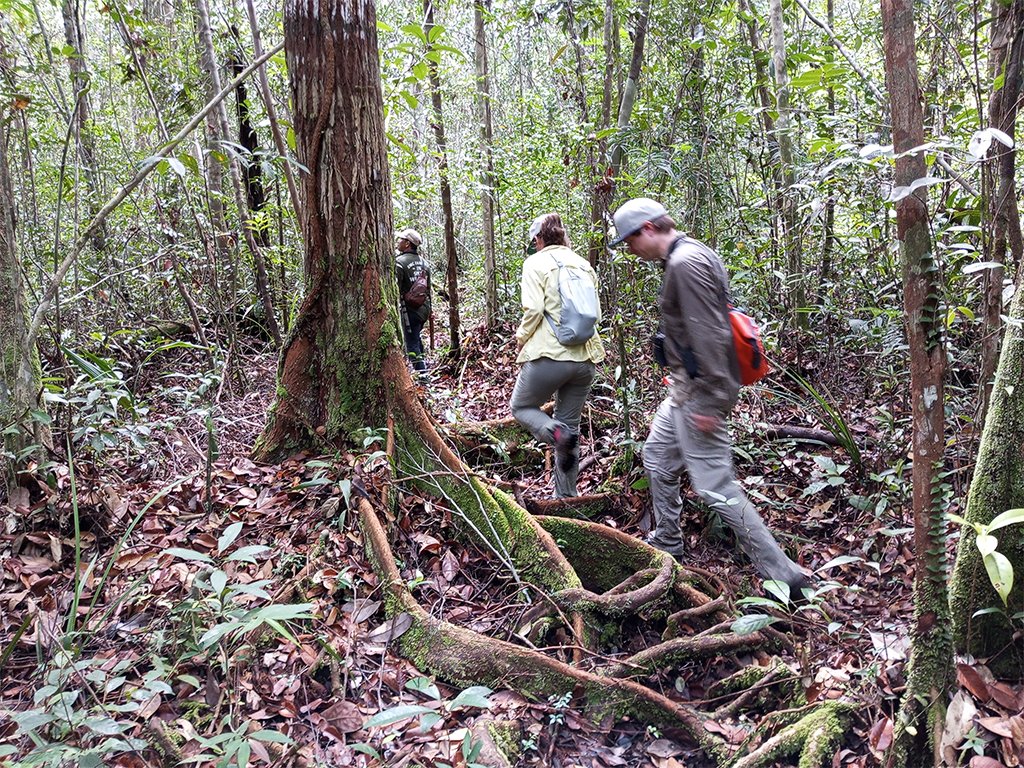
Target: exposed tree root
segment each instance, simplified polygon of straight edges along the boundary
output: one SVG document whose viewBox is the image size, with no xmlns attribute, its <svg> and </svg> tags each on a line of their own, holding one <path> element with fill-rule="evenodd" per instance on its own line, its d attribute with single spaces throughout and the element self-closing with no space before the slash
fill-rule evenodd
<svg viewBox="0 0 1024 768">
<path fill-rule="evenodd" d="M 483 636 L 431 616 L 416 601 L 406 587 L 395 565 L 385 532 L 368 501 L 360 498 L 357 505 L 368 554 L 384 588 L 389 612 L 393 615 L 404 612 L 412 616 L 412 627 L 397 640 L 404 654 L 421 669 L 428 670 L 457 685 L 483 684 L 498 688 L 508 688 L 535 699 L 572 692 L 583 698 L 587 711 L 599 718 L 608 715 L 619 717 L 632 716 L 662 727 L 679 728 L 719 762 L 729 755 L 724 742 L 704 727 L 704 721 L 697 712 L 632 681 L 605 677 L 581 670 L 537 652 L 500 640 Z"/>
<path fill-rule="evenodd" d="M 619 494 L 603 493 L 558 499 L 525 499 L 525 508 L 534 515 L 566 517 L 576 519 L 593 519 L 603 515 L 610 514 L 615 511 L 615 503 L 619 498 Z"/>
<path fill-rule="evenodd" d="M 728 634 L 714 634 L 698 637 L 675 638 L 647 649 L 608 669 L 605 674 L 614 677 L 628 677 L 651 673 L 660 668 L 676 665 L 681 662 L 707 658 L 753 648 L 763 644 L 764 638 L 757 632 L 746 635 Z"/>
<path fill-rule="evenodd" d="M 773 764 L 781 758 L 799 754 L 799 768 L 824 768 L 832 763 L 832 758 L 845 733 L 850 715 L 857 709 L 857 705 L 849 702 L 829 701 L 813 708 L 796 722 L 786 727 L 749 753 L 732 763 L 731 768 L 759 768 Z"/>
</svg>

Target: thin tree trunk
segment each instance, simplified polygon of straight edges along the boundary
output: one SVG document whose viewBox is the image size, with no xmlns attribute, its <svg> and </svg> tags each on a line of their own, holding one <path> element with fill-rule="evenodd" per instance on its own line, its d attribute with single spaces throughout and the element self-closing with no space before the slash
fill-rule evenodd
<svg viewBox="0 0 1024 768">
<path fill-rule="evenodd" d="M 250 252 L 255 269 L 256 289 L 262 303 L 267 327 L 276 345 L 280 347 L 282 340 L 270 290 L 265 258 L 253 235 L 252 227 L 248 225 L 248 216 L 237 159 L 232 158 L 227 162 L 239 221 L 238 226 Z M 215 91 L 220 91 L 220 80 L 206 0 L 194 0 L 200 43 L 203 49 L 202 63 Z M 229 134 L 227 111 L 223 102 L 219 102 L 214 110 L 217 139 L 224 141 Z"/>
<path fill-rule="evenodd" d="M 951 681 L 952 653 L 947 585 L 946 524 L 943 499 L 944 439 L 944 375 L 945 361 L 941 274 L 933 258 L 925 190 L 920 189 L 896 203 L 896 226 L 903 262 L 905 319 L 910 359 L 910 388 L 912 412 L 912 502 L 914 525 L 914 598 L 915 612 L 907 687 L 895 727 L 893 746 L 887 758 L 889 768 L 931 765 L 944 719 L 946 692 Z M 894 148 L 897 155 L 894 184 L 903 187 L 928 174 L 923 153 L 899 155 L 924 142 L 923 113 L 918 80 L 912 0 L 881 0 L 886 78 L 890 99 Z"/>
<path fill-rule="evenodd" d="M 5 503 L 18 485 L 17 475 L 27 458 L 36 458 L 50 442 L 49 430 L 37 414 L 46 412 L 42 400 L 41 369 L 37 350 L 29 332 L 30 327 L 21 266 L 16 247 L 15 208 L 13 190 L 9 173 L 7 150 L 10 121 L 0 118 L 0 448 L 0 503 Z M 4 521 L 5 533 L 11 533 L 18 523 L 14 518 Z M 7 68 L 4 50 L 0 41 L 0 67 Z M 31 446 L 37 446 L 26 456 L 24 451 Z"/>
<path fill-rule="evenodd" d="M 495 242 L 495 208 L 494 204 L 495 182 L 493 163 L 493 132 L 486 29 L 483 2 L 474 2 L 475 62 L 478 112 L 482 158 L 481 187 L 485 289 L 485 325 L 489 330 L 495 326 L 498 316 L 497 273 Z"/>
<path fill-rule="evenodd" d="M 450 354 L 456 361 L 461 355 L 458 279 L 458 264 L 454 232 L 454 222 L 449 175 L 448 155 L 443 116 L 441 87 L 437 61 L 432 56 L 428 61 L 428 75 L 432 108 L 432 126 L 437 147 L 446 260 L 446 278 L 449 306 Z M 431 32 L 434 28 L 434 13 L 433 0 L 424 0 L 424 31 L 428 40 L 431 40 Z M 431 52 L 437 53 L 436 49 L 429 45 Z"/>
<path fill-rule="evenodd" d="M 254 218 L 260 218 L 266 207 L 266 193 L 264 187 L 261 164 L 259 139 L 251 119 L 247 91 L 243 81 L 236 90 L 236 114 L 238 125 L 239 144 L 247 150 L 247 156 L 241 164 L 241 168 L 248 209 Z M 270 246 L 270 235 L 268 222 L 262 221 L 254 230 L 254 237 L 259 248 L 264 249 Z M 245 68 L 240 49 L 227 63 L 235 77 Z"/>
<path fill-rule="evenodd" d="M 762 35 L 757 20 L 747 0 L 739 0 L 738 5 L 741 14 L 746 17 L 746 26 L 754 64 L 755 88 L 760 108 L 760 121 L 765 144 L 768 149 L 767 162 L 761 161 L 762 173 L 770 187 L 770 197 L 775 203 L 768 208 L 773 211 L 775 224 L 771 232 L 773 251 L 773 256 L 776 260 L 784 249 L 781 234 L 784 229 L 781 219 L 784 193 L 782 176 L 779 163 L 775 161 L 779 155 L 778 137 L 773 113 L 775 105 L 769 88 L 770 76 L 767 64 L 768 54 L 762 42 Z"/>
<path fill-rule="evenodd" d="M 991 234 L 987 241 L 986 261 L 999 265 L 985 270 L 983 281 L 983 330 L 980 367 L 980 419 L 983 423 L 991 396 L 992 384 L 999 356 L 1000 339 L 1002 331 L 1004 265 L 1008 250 L 1012 266 L 1019 264 L 1024 247 L 1016 196 L 1015 175 L 1016 146 L 1008 147 L 993 140 L 990 159 L 983 168 L 983 183 L 987 200 Z M 1024 46 L 1024 0 L 1017 0 L 1008 6 L 994 0 L 992 10 L 995 19 L 992 35 L 991 67 L 990 74 L 994 83 L 1001 77 L 1002 83 L 993 89 L 989 102 L 989 124 L 1014 138 L 1022 75 L 1022 50 Z"/>
<path fill-rule="evenodd" d="M 258 82 L 270 125 L 276 148 L 281 159 L 289 193 L 300 232 L 302 228 L 302 210 L 291 164 L 288 159 L 287 147 L 282 134 L 273 97 L 267 79 L 265 66 L 260 66 L 258 72 Z M 254 56 L 258 59 L 263 56 L 262 45 L 253 0 L 246 0 L 246 9 L 253 41 Z M 308 267 L 304 264 L 304 275 L 308 274 Z"/>
<path fill-rule="evenodd" d="M 61 6 L 66 42 L 74 51 L 67 59 L 74 96 L 74 121 L 78 154 L 88 193 L 87 204 L 90 219 L 94 218 L 99 208 L 102 190 L 98 177 L 91 102 L 89 95 L 90 76 L 86 66 L 86 50 L 77 1 L 63 0 Z M 98 252 L 104 251 L 107 236 L 105 227 L 98 227 L 92 239 L 93 248 Z"/>
<path fill-rule="evenodd" d="M 608 213 L 614 188 L 614 176 L 609 168 L 607 148 L 608 144 L 605 134 L 610 125 L 614 83 L 614 42 L 612 37 L 614 29 L 614 0 L 606 0 L 604 9 L 603 30 L 603 40 L 605 59 L 600 120 L 597 129 L 599 137 L 597 141 L 597 160 L 594 168 L 593 183 L 591 198 L 591 231 L 589 261 L 596 270 L 602 259 L 607 243 L 607 229 Z"/>
<path fill-rule="evenodd" d="M 638 91 L 638 85 L 643 61 L 645 41 L 648 27 L 650 12 L 650 0 L 641 0 L 634 38 L 634 43 L 629 71 L 626 81 L 623 87 L 617 118 L 617 126 L 620 133 L 628 126 Z M 624 151 L 621 137 L 613 149 L 611 167 L 613 177 L 617 177 L 622 163 Z"/>
<path fill-rule="evenodd" d="M 770 0 L 770 16 L 773 70 L 776 93 L 776 106 L 777 118 L 775 124 L 778 145 L 782 187 L 781 192 L 781 236 L 785 257 L 789 318 L 793 327 L 800 328 L 805 325 L 805 317 L 802 310 L 806 302 L 801 249 L 797 235 L 797 220 L 793 147 L 790 124 L 789 85 L 782 0 Z"/>
</svg>

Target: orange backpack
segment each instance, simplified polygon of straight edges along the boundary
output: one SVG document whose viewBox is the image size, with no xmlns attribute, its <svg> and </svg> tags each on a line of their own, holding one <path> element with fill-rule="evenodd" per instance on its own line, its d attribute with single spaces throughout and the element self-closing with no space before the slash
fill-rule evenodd
<svg viewBox="0 0 1024 768">
<path fill-rule="evenodd" d="M 764 378 L 771 370 L 769 362 L 765 356 L 763 344 L 758 326 L 748 315 L 728 304 L 728 312 L 737 360 L 741 384 L 750 385 Z"/>
</svg>

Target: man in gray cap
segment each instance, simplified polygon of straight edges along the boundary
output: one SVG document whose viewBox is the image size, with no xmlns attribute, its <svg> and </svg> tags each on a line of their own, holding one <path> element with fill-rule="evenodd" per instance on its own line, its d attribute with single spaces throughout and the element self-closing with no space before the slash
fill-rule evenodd
<svg viewBox="0 0 1024 768">
<path fill-rule="evenodd" d="M 430 271 L 428 262 L 419 253 L 419 247 L 422 243 L 422 237 L 416 230 L 409 228 L 397 233 L 396 275 L 399 290 L 400 306 L 406 350 L 414 369 L 418 372 L 426 372 L 426 367 L 421 332 L 431 313 Z"/>
<path fill-rule="evenodd" d="M 720 258 L 711 248 L 678 232 L 675 223 L 661 204 L 649 198 L 636 198 L 622 205 L 613 215 L 617 238 L 610 244 L 625 243 L 630 252 L 644 260 L 663 264 L 664 274 L 659 303 L 665 356 L 670 372 L 670 392 L 656 411 L 642 454 L 651 489 L 655 526 L 647 542 L 679 559 L 684 554 L 680 523 L 681 510 L 680 478 L 687 470 L 693 490 L 734 530 L 738 544 L 764 577 L 788 583 L 794 598 L 809 582 L 809 574 L 785 554 L 736 480 L 726 419 L 738 399 L 740 381 L 728 312 L 728 275 Z"/>
</svg>

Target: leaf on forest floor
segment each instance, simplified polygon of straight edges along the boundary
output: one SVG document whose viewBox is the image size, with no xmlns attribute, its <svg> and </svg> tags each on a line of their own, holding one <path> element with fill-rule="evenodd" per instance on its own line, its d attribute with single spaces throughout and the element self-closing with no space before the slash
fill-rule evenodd
<svg viewBox="0 0 1024 768">
<path fill-rule="evenodd" d="M 957 676 L 958 682 L 972 694 L 976 700 L 983 702 L 988 702 L 992 697 L 988 687 L 981 675 L 975 668 L 965 664 L 957 664 Z"/>
<path fill-rule="evenodd" d="M 404 612 L 387 621 L 368 633 L 365 639 L 367 643 L 374 644 L 385 644 L 399 637 L 407 631 L 412 625 L 413 621 L 412 616 Z"/>
<path fill-rule="evenodd" d="M 868 742 L 872 753 L 877 759 L 881 760 L 885 752 L 892 743 L 893 729 L 893 722 L 887 715 L 873 724 L 869 732 Z"/>
</svg>

